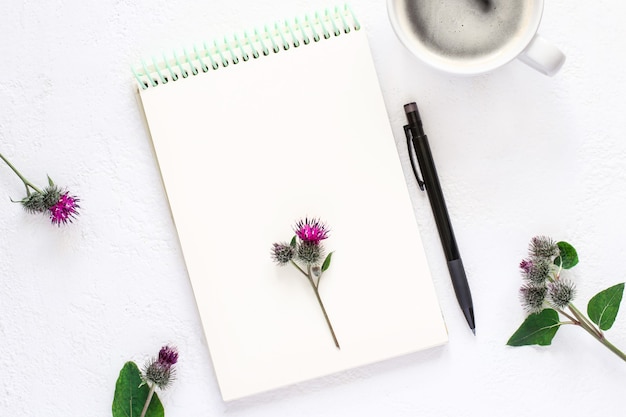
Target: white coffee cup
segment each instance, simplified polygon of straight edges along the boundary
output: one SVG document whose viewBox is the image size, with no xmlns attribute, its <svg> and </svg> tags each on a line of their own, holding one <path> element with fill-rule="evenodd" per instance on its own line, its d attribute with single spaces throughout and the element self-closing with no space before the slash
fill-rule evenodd
<svg viewBox="0 0 626 417">
<path fill-rule="evenodd" d="M 544 7 L 544 0 L 387 0 L 387 9 L 393 29 L 406 48 L 422 61 L 439 70 L 458 75 L 475 75 L 489 72 L 500 67 L 517 58 L 542 73 L 551 76 L 557 73 L 565 61 L 565 56 L 561 50 L 537 34 Z"/>
</svg>

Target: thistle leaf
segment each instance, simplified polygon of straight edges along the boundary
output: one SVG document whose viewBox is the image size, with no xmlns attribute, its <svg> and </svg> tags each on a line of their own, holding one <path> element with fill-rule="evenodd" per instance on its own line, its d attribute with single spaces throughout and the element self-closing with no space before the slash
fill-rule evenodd
<svg viewBox="0 0 626 417">
<path fill-rule="evenodd" d="M 590 299 L 587 309 L 587 313 L 589 317 L 594 323 L 598 325 L 601 330 L 607 330 L 611 328 L 616 318 L 623 295 L 625 284 L 621 283 L 600 292 Z"/>
<path fill-rule="evenodd" d="M 297 243 L 297 239 L 296 235 L 294 235 L 291 240 L 290 242 L 290 246 L 294 248 L 295 248 Z"/>
<path fill-rule="evenodd" d="M 322 272 L 325 272 L 330 266 L 332 255 L 335 252 L 330 252 L 326 257 L 323 263 L 321 268 Z"/>
<path fill-rule="evenodd" d="M 53 180 L 51 179 L 49 175 L 47 177 L 49 186 L 51 187 L 54 186 Z"/>
<path fill-rule="evenodd" d="M 541 311 L 541 312 L 529 315 L 519 328 L 511 337 L 506 344 L 512 346 L 537 345 L 545 346 L 550 344 L 560 326 L 558 313 L 554 310 L 549 308 Z"/>
<path fill-rule="evenodd" d="M 577 253 L 574 247 L 570 244 L 564 241 L 556 242 L 560 252 L 560 255 L 556 257 L 554 263 L 564 269 L 569 269 L 575 266 L 579 261 Z"/>
<path fill-rule="evenodd" d="M 140 416 L 142 410 L 147 399 L 150 390 L 148 386 L 144 384 L 139 369 L 135 363 L 128 361 L 121 370 L 116 384 L 112 408 L 112 413 L 113 417 L 119 417 Z M 146 417 L 164 417 L 164 409 L 155 391 L 147 411 Z"/>
</svg>

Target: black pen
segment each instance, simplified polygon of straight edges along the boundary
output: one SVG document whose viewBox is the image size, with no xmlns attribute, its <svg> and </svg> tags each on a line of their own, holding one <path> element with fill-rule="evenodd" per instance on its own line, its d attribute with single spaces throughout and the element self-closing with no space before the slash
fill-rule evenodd
<svg viewBox="0 0 626 417">
<path fill-rule="evenodd" d="M 424 131 L 416 102 L 412 102 L 404 106 L 408 124 L 404 126 L 412 167 L 421 190 L 426 189 L 442 244 L 457 299 L 471 330 L 475 335 L 475 325 L 473 304 L 470 290 L 448 213 L 432 156 L 427 137 Z M 416 156 L 422 175 L 423 180 L 419 177 L 414 160 Z"/>
</svg>

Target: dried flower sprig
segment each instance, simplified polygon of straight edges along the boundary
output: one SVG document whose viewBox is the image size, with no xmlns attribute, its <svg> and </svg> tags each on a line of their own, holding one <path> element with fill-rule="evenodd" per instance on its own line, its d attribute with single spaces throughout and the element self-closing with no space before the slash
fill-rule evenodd
<svg viewBox="0 0 626 417">
<path fill-rule="evenodd" d="M 126 363 L 120 372 L 116 385 L 112 408 L 113 417 L 124 417 L 136 415 L 143 417 L 156 417 L 164 415 L 164 409 L 155 391 L 157 387 L 161 390 L 168 388 L 174 379 L 175 373 L 174 365 L 178 362 L 178 352 L 176 348 L 166 345 L 161 348 L 157 356 L 152 358 L 146 363 L 142 373 L 134 362 L 130 361 Z"/>
<path fill-rule="evenodd" d="M 566 242 L 555 242 L 546 236 L 537 236 L 532 239 L 529 246 L 528 258 L 521 261 L 520 268 L 525 283 L 520 290 L 520 299 L 524 309 L 530 314 L 506 344 L 513 346 L 534 345 L 550 345 L 558 329 L 563 325 L 574 325 L 579 326 L 623 360 L 626 361 L 626 355 L 606 339 L 604 332 L 612 327 L 616 318 L 623 295 L 625 284 L 621 283 L 600 292 L 590 299 L 587 308 L 587 318 L 572 302 L 576 294 L 576 288 L 571 281 L 561 276 L 562 272 L 575 266 L 578 262 L 578 255 L 573 246 Z M 561 321 L 561 317 L 565 317 L 565 321 Z"/>
<path fill-rule="evenodd" d="M 271 257 L 278 265 L 282 266 L 290 264 L 306 277 L 314 292 L 336 347 L 340 350 L 340 346 L 329 318 L 319 293 L 319 287 L 322 275 L 330 266 L 332 256 L 333 252 L 328 253 L 322 262 L 320 262 L 324 256 L 324 249 L 321 242 L 329 237 L 329 230 L 325 224 L 320 220 L 316 218 L 306 218 L 297 222 L 293 228 L 295 234 L 289 244 L 285 243 L 274 243 L 271 250 Z"/>
<path fill-rule="evenodd" d="M 26 189 L 26 195 L 23 199 L 13 202 L 20 203 L 26 211 L 33 214 L 38 213 L 47 213 L 53 225 L 61 226 L 73 221 L 79 213 L 78 210 L 81 207 L 78 205 L 79 199 L 71 194 L 67 191 L 60 189 L 48 176 L 48 186 L 42 189 L 36 186 L 28 180 L 13 166 L 9 160 L 0 153 L 0 158 L 8 165 L 24 184 Z"/>
</svg>

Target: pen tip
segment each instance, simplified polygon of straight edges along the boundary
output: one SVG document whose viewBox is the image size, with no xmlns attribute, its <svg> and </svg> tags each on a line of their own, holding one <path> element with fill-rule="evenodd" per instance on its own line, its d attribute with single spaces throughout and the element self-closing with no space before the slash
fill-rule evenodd
<svg viewBox="0 0 626 417">
<path fill-rule="evenodd" d="M 471 329 L 473 334 L 474 334 L 474 337 L 476 335 L 476 331 L 475 328 L 473 328 Z"/>
</svg>

